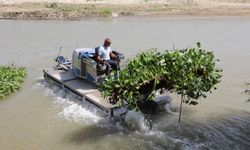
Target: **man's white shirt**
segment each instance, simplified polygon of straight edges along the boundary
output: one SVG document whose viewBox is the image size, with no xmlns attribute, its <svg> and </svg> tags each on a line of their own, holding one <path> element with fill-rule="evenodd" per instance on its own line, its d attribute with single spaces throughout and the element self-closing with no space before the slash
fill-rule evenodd
<svg viewBox="0 0 250 150">
<path fill-rule="evenodd" d="M 110 60 L 110 56 L 111 48 L 109 47 L 100 46 L 99 48 L 98 55 L 100 55 L 103 60 Z"/>
</svg>

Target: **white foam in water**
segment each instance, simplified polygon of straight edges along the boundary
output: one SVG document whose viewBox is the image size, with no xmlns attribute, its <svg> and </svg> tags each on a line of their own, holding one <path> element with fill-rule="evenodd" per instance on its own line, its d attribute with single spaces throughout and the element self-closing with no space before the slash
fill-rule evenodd
<svg viewBox="0 0 250 150">
<path fill-rule="evenodd" d="M 160 139 L 164 138 L 165 134 L 164 132 L 158 130 L 156 125 L 152 124 L 152 123 L 150 124 L 146 118 L 145 120 L 145 116 L 140 112 L 130 111 L 128 111 L 125 117 L 125 121 L 129 127 L 130 128 L 134 130 L 136 130 L 135 133 L 141 136 L 146 137 L 150 137 Z"/>
<path fill-rule="evenodd" d="M 125 121 L 131 128 L 136 129 L 140 131 L 148 131 L 150 130 L 150 126 L 148 126 L 147 121 L 146 123 L 145 117 L 141 112 L 129 111 L 128 111 L 125 117 Z"/>
<path fill-rule="evenodd" d="M 164 107 L 166 112 L 170 114 L 177 115 L 178 115 L 178 113 L 173 111 L 172 110 L 173 107 L 172 106 L 171 102 L 164 105 Z"/>
<path fill-rule="evenodd" d="M 95 124 L 99 122 L 102 118 L 99 116 L 98 116 L 92 112 L 86 109 L 80 104 L 76 102 L 65 99 L 64 101 L 60 100 L 58 100 L 63 106 L 63 111 L 59 113 L 62 116 L 71 121 L 72 119 L 75 122 L 80 123 L 84 123 Z"/>
<path fill-rule="evenodd" d="M 66 118 L 68 120 L 73 121 L 77 123 L 86 124 L 96 124 L 101 121 L 103 122 L 104 118 L 98 115 L 99 114 L 103 113 L 102 111 L 88 102 L 83 100 L 84 101 L 80 101 L 78 96 L 77 96 L 73 94 L 65 94 L 65 91 L 60 88 L 56 86 L 47 86 L 49 85 L 45 82 L 41 82 L 36 84 L 36 87 L 43 87 L 45 90 L 46 88 L 45 95 L 52 95 L 55 99 L 54 103 L 61 106 L 62 107 L 62 111 L 58 112 L 59 116 Z"/>
<path fill-rule="evenodd" d="M 35 84 L 36 85 L 32 87 L 37 88 L 43 87 L 42 88 L 46 86 L 47 83 L 42 81 L 38 82 Z"/>
<path fill-rule="evenodd" d="M 56 97 L 57 101 L 55 101 L 63 107 L 63 110 L 58 114 L 63 117 L 64 117 L 69 120 L 77 123 L 86 124 L 98 124 L 98 122 L 104 119 L 100 116 L 97 115 L 103 113 L 94 106 L 90 106 L 92 105 L 87 102 L 73 101 L 71 100 L 73 99 L 66 98 L 62 100 L 60 97 Z"/>
</svg>

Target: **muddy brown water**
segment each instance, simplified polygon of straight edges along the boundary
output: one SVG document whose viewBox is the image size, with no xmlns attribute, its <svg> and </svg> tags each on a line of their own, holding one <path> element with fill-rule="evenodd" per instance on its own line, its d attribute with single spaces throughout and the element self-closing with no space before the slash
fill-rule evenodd
<svg viewBox="0 0 250 150">
<path fill-rule="evenodd" d="M 36 21 L 0 20 L 0 64 L 15 64 L 27 67 L 28 75 L 21 90 L 13 94 L 0 102 L 0 150 L 24 150 L 28 149 L 39 150 L 70 150 L 83 149 L 87 150 L 96 149 L 160 149 L 248 149 L 250 145 L 250 103 L 246 103 L 247 96 L 242 93 L 245 89 L 244 83 L 250 81 L 250 18 L 246 17 L 143 17 L 139 18 L 97 19 L 86 19 L 79 21 Z M 70 58 L 73 49 L 77 47 L 94 47 L 101 44 L 106 37 L 110 37 L 113 41 L 112 48 L 123 52 L 127 58 L 132 58 L 141 51 L 148 48 L 156 48 L 160 50 L 176 48 L 193 47 L 197 41 L 201 42 L 203 48 L 214 51 L 217 58 L 221 60 L 217 65 L 223 69 L 223 78 L 216 91 L 208 96 L 206 100 L 201 100 L 198 106 L 184 106 L 181 125 L 177 123 L 178 117 L 175 112 L 166 112 L 152 117 L 153 126 L 151 130 L 143 120 L 142 115 L 131 112 L 128 116 L 128 121 L 126 125 L 103 118 L 98 115 L 99 110 L 87 103 L 81 104 L 71 96 L 65 96 L 60 89 L 47 86 L 43 79 L 42 70 L 54 65 L 53 58 L 58 55 L 58 48 L 62 46 L 62 54 Z M 179 96 L 173 95 L 173 109 L 178 109 Z"/>
</svg>

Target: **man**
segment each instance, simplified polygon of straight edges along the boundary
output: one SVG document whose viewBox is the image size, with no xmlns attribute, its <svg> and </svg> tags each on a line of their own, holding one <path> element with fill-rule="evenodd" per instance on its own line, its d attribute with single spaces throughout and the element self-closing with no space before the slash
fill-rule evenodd
<svg viewBox="0 0 250 150">
<path fill-rule="evenodd" d="M 113 52 L 112 54 L 112 51 L 110 47 L 111 43 L 111 39 L 107 38 L 104 41 L 104 42 L 103 46 L 100 46 L 97 53 L 97 61 L 98 61 L 102 64 L 106 65 L 106 75 L 110 75 L 110 72 L 111 68 L 115 70 L 116 72 L 115 77 L 118 77 L 118 73 L 119 67 L 117 61 L 113 61 L 118 58 L 117 57 Z"/>
</svg>

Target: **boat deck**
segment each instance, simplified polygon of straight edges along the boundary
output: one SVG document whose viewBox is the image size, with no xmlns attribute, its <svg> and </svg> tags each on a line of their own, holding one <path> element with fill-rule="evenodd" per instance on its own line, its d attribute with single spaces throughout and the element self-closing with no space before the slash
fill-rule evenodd
<svg viewBox="0 0 250 150">
<path fill-rule="evenodd" d="M 107 111 L 105 112 L 109 112 L 118 106 L 115 105 L 111 105 L 113 104 L 108 103 L 108 101 L 104 99 L 101 95 L 100 91 L 98 90 L 98 86 L 86 80 L 79 78 L 72 73 L 74 72 L 61 70 L 56 70 L 50 69 L 52 70 L 44 70 L 44 75 L 46 80 L 50 80 L 52 79 L 58 85 L 68 90 L 69 90 L 85 99 L 86 100 L 94 104 L 103 110 Z"/>
</svg>

